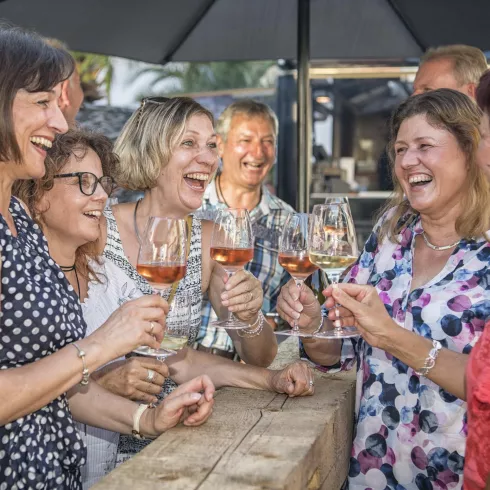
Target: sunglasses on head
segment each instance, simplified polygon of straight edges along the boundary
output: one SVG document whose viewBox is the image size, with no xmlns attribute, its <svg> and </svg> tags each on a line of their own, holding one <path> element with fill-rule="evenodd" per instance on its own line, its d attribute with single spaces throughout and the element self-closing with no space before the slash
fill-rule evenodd
<svg viewBox="0 0 490 490">
<path fill-rule="evenodd" d="M 104 190 L 108 197 L 110 197 L 115 187 L 114 179 L 109 176 L 103 176 L 99 178 L 92 173 L 88 172 L 74 172 L 72 173 L 58 174 L 53 177 L 56 178 L 62 178 L 77 177 L 80 190 L 84 195 L 89 196 L 93 195 L 96 190 L 98 185 L 100 184 L 103 190 Z"/>
<path fill-rule="evenodd" d="M 169 101 L 170 99 L 171 98 L 163 97 L 147 97 L 142 99 L 141 104 L 138 110 L 137 123 L 136 129 L 138 129 L 144 109 L 145 105 L 153 103 L 154 104 L 163 104 Z"/>
</svg>

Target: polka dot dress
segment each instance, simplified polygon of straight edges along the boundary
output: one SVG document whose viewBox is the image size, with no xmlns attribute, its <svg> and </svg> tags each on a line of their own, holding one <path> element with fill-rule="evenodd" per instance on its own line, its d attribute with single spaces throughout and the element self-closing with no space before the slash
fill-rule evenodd
<svg viewBox="0 0 490 490">
<path fill-rule="evenodd" d="M 86 328 L 82 318 L 78 299 L 62 272 L 49 255 L 47 243 L 39 228 L 27 215 L 16 199 L 12 198 L 10 205 L 18 236 L 12 235 L 3 217 L 0 214 L 0 248 L 2 264 L 1 278 L 0 345 L 0 369 L 16 368 L 38 360 L 83 337 Z M 33 489 L 80 489 L 81 483 L 79 467 L 85 463 L 85 449 L 72 419 L 65 393 L 39 410 L 0 427 L 0 490 Z"/>
</svg>

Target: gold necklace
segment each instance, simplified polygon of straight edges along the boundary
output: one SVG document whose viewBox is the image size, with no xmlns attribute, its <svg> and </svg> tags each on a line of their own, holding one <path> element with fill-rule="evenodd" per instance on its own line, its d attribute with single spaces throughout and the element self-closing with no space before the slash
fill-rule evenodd
<svg viewBox="0 0 490 490">
<path fill-rule="evenodd" d="M 424 241 L 427 246 L 433 250 L 438 251 L 444 251 L 455 247 L 459 244 L 461 240 L 459 240 L 456 242 L 452 244 L 444 246 L 437 246 L 430 243 L 424 231 L 422 234 Z"/>
</svg>

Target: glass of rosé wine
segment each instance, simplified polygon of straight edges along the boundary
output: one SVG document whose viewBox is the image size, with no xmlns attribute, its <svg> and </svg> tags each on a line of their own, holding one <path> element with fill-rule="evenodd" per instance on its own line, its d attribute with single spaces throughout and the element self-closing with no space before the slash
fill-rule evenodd
<svg viewBox="0 0 490 490">
<path fill-rule="evenodd" d="M 185 220 L 162 217 L 150 217 L 141 240 L 137 263 L 137 272 L 147 280 L 154 290 L 164 298 L 168 298 L 172 284 L 184 278 L 186 271 L 187 253 L 186 249 L 187 239 L 187 229 Z M 177 352 L 162 346 L 159 350 L 143 346 L 135 350 L 139 354 L 156 357 L 162 360 Z"/>
<path fill-rule="evenodd" d="M 220 210 L 215 220 L 213 228 L 210 253 L 212 259 L 221 265 L 229 277 L 237 271 L 243 268 L 246 264 L 252 260 L 254 253 L 254 239 L 249 214 L 246 209 L 232 208 L 229 208 Z M 227 320 L 212 321 L 211 325 L 222 328 L 240 330 L 251 326 L 240 321 L 233 316 L 232 312 L 229 312 Z"/>
<path fill-rule="evenodd" d="M 308 239 L 309 215 L 305 213 L 290 213 L 287 217 L 279 244 L 279 254 L 278 259 L 279 263 L 291 276 L 294 280 L 299 290 L 306 278 L 318 269 L 318 266 L 311 263 L 309 256 Z M 310 337 L 313 335 L 301 332 L 298 325 L 295 320 L 290 331 L 279 331 L 275 333 L 278 335 L 285 335 L 301 337 Z"/>
</svg>

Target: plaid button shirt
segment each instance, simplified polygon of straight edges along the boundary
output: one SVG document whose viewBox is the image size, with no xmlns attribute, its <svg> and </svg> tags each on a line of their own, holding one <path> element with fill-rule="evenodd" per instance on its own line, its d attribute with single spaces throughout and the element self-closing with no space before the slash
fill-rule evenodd
<svg viewBox="0 0 490 490">
<path fill-rule="evenodd" d="M 290 212 L 294 212 L 293 208 L 283 201 L 270 193 L 267 188 L 263 185 L 261 201 L 250 213 L 254 237 L 254 259 L 244 267 L 262 282 L 264 300 L 262 309 L 264 313 L 274 312 L 281 287 L 289 281 L 290 276 L 278 263 L 279 240 L 287 217 Z M 233 352 L 234 350 L 233 342 L 224 329 L 216 329 L 208 324 L 217 318 L 206 296 L 203 300 L 202 323 L 196 342 L 210 348 L 215 348 Z M 215 180 L 208 185 L 203 200 L 203 205 L 195 214 L 198 218 L 214 221 L 218 211 L 227 207 L 218 200 Z"/>
</svg>

